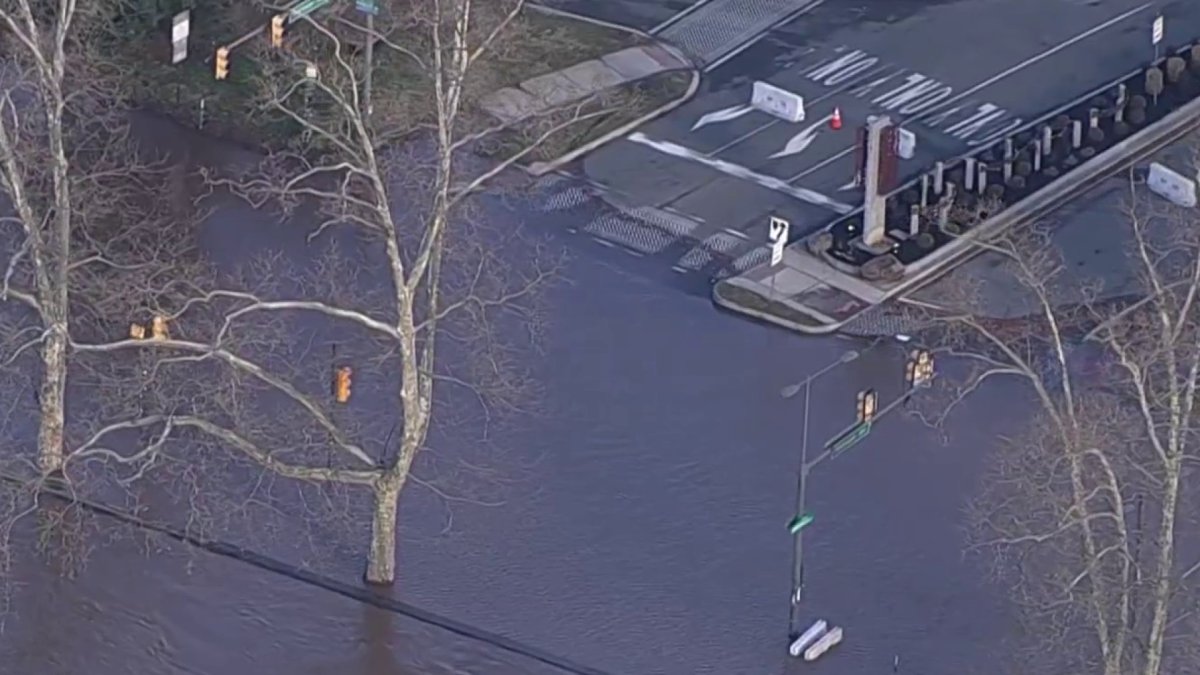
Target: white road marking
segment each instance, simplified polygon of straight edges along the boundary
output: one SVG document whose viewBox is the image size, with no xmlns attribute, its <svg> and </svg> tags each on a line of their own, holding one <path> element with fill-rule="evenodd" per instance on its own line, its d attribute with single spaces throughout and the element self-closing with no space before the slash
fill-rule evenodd
<svg viewBox="0 0 1200 675">
<path fill-rule="evenodd" d="M 846 214 L 853 210 L 852 206 L 834 200 L 818 192 L 790 185 L 781 179 L 757 173 L 745 167 L 721 160 L 707 157 L 701 153 L 668 141 L 659 141 L 651 139 L 640 132 L 636 132 L 628 137 L 630 141 L 647 146 L 668 155 L 692 161 L 729 175 L 753 182 L 763 187 L 792 196 L 803 201 L 829 209 L 840 214 Z"/>
<path fill-rule="evenodd" d="M 710 124 L 730 121 L 741 117 L 755 110 L 751 105 L 739 105 L 713 111 L 702 115 L 689 130 L 694 131 Z"/>
<path fill-rule="evenodd" d="M 745 42 L 741 45 L 704 67 L 702 72 L 706 74 L 714 70 L 744 51 L 760 40 L 766 34 L 782 25 L 787 23 L 799 16 L 812 11 L 823 4 L 826 0 L 813 0 L 808 4 L 803 6 Z"/>
<path fill-rule="evenodd" d="M 753 130 L 706 154 L 711 157 L 719 154 L 762 132 L 768 130 L 783 121 L 779 119 L 772 119 Z M 865 80 L 887 69 L 885 66 L 847 85 L 821 95 L 810 100 L 806 99 L 805 104 L 806 108 L 827 99 L 855 88 Z"/>
<path fill-rule="evenodd" d="M 899 123 L 924 119 L 931 117 L 942 109 L 1006 78 L 1112 26 L 1154 6 L 1153 2 L 1147 2 L 1093 27 L 1059 44 L 1029 58 L 981 82 L 949 99 L 932 109 L 910 117 L 900 119 Z M 854 152 L 856 146 L 850 146 L 842 151 L 796 174 L 786 181 L 790 184 Z"/>
<path fill-rule="evenodd" d="M 820 132 L 823 126 L 829 122 L 833 117 L 832 113 L 815 122 L 805 129 L 791 138 L 787 143 L 783 149 L 769 156 L 769 159 L 775 159 L 789 156 L 801 153 L 810 146 Z"/>
<path fill-rule="evenodd" d="M 748 240 L 750 238 L 745 233 L 735 230 L 731 228 L 723 228 L 723 231 L 732 235 L 740 238 L 744 240 Z"/>
</svg>

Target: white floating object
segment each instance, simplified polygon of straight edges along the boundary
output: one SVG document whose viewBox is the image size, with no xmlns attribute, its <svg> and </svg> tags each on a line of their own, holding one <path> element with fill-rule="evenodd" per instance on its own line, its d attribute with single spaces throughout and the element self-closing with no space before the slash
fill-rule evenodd
<svg viewBox="0 0 1200 675">
<path fill-rule="evenodd" d="M 793 642 L 789 648 L 790 655 L 794 657 L 799 657 L 802 653 L 827 631 L 827 622 L 824 620 L 818 620 L 798 638 Z"/>
<path fill-rule="evenodd" d="M 1147 184 L 1150 190 L 1176 204 L 1180 206 L 1191 208 L 1197 206 L 1196 183 L 1171 169 L 1159 163 L 1150 163 Z"/>
<path fill-rule="evenodd" d="M 797 123 L 805 120 L 805 111 L 803 98 L 799 95 L 761 81 L 755 81 L 753 85 L 751 101 L 752 107 L 789 122 Z"/>
<path fill-rule="evenodd" d="M 907 160 L 912 159 L 915 153 L 917 138 L 914 132 L 899 127 L 898 132 L 898 142 L 897 153 L 901 159 Z"/>
<path fill-rule="evenodd" d="M 843 631 L 841 627 L 835 627 L 821 637 L 803 653 L 805 661 L 813 661 L 820 657 L 831 648 L 841 642 L 843 637 Z"/>
</svg>

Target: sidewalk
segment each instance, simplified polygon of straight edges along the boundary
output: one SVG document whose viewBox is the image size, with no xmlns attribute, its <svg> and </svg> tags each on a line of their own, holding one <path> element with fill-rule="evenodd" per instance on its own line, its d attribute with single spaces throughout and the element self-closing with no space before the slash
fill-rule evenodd
<svg viewBox="0 0 1200 675">
<path fill-rule="evenodd" d="M 582 15 L 536 6 L 537 11 L 622 30 L 645 38 L 646 44 L 626 48 L 575 64 L 569 67 L 525 80 L 515 87 L 504 87 L 482 98 L 479 105 L 488 113 L 502 123 L 514 125 L 540 114 L 643 83 L 658 76 L 681 72 L 690 74 L 690 82 L 682 93 L 554 159 L 531 163 L 524 168 L 534 175 L 543 175 L 680 106 L 694 95 L 699 85 L 700 74 L 694 63 L 680 50 L 649 35 L 627 27 L 604 23 Z"/>
</svg>

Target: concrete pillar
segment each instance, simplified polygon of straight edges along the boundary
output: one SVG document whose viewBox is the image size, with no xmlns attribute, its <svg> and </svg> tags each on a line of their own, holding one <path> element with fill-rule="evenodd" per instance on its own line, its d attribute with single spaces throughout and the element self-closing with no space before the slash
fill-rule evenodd
<svg viewBox="0 0 1200 675">
<path fill-rule="evenodd" d="M 1042 163 L 1043 149 L 1043 143 L 1041 139 L 1037 139 L 1035 142 L 1035 150 L 1033 154 L 1033 164 L 1032 162 L 1033 171 L 1040 172 Z"/>
<path fill-rule="evenodd" d="M 973 157 L 967 157 L 964 161 L 964 189 L 969 192 L 974 189 L 976 166 L 977 160 Z"/>
<path fill-rule="evenodd" d="M 865 171 L 865 190 L 863 243 L 868 246 L 877 246 L 884 243 L 886 232 L 886 197 L 880 193 L 879 181 L 882 158 L 882 135 L 884 130 L 892 126 L 891 118 L 885 115 L 868 122 L 867 129 L 867 153 Z"/>
<path fill-rule="evenodd" d="M 1077 120 L 1072 122 L 1072 135 L 1071 140 L 1073 149 L 1077 149 L 1081 147 L 1083 134 L 1083 123 Z"/>
<path fill-rule="evenodd" d="M 1053 129 L 1048 125 L 1044 125 L 1042 128 L 1042 144 L 1041 148 L 1043 154 L 1048 155 L 1053 151 Z"/>
<path fill-rule="evenodd" d="M 983 163 L 980 163 L 978 173 L 978 190 L 979 194 L 983 194 L 987 187 L 987 165 Z"/>
<path fill-rule="evenodd" d="M 921 174 L 920 193 L 920 206 L 923 208 L 928 205 L 928 198 L 930 183 L 930 179 L 929 174 Z"/>
<path fill-rule="evenodd" d="M 1013 161 L 1014 153 L 1013 140 L 1010 138 L 1005 140 L 1003 171 L 1003 180 L 1006 185 L 1012 177 L 1013 167 Z"/>
<path fill-rule="evenodd" d="M 944 162 L 939 161 L 935 162 L 934 177 L 934 190 L 935 194 L 940 195 L 944 192 Z"/>
<path fill-rule="evenodd" d="M 912 236 L 916 236 L 920 230 L 920 208 L 917 204 L 910 207 L 910 212 L 909 235 Z"/>
</svg>

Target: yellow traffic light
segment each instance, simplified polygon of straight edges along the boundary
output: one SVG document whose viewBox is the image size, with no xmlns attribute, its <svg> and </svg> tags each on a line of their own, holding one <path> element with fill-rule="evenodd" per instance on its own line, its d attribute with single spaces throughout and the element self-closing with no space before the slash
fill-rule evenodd
<svg viewBox="0 0 1200 675">
<path fill-rule="evenodd" d="M 286 14 L 279 14 L 272 17 L 270 27 L 270 38 L 272 47 L 279 48 L 283 46 L 284 30 Z"/>
<path fill-rule="evenodd" d="M 905 372 L 906 382 L 912 387 L 923 386 L 929 383 L 934 377 L 934 363 L 932 353 L 928 350 L 914 350 L 906 364 Z"/>
<path fill-rule="evenodd" d="M 334 396 L 336 401 L 343 404 L 347 403 L 351 395 L 351 385 L 352 369 L 348 366 L 343 366 L 336 369 L 334 380 Z"/>
<path fill-rule="evenodd" d="M 130 339 L 139 340 L 145 338 L 145 327 L 136 323 L 130 324 L 129 333 Z"/>
<path fill-rule="evenodd" d="M 877 410 L 878 394 L 873 390 L 865 390 L 860 392 L 857 397 L 857 422 L 862 423 L 871 422 L 875 417 Z"/>
<path fill-rule="evenodd" d="M 228 47 L 220 47 L 216 50 L 215 61 L 215 79 L 222 80 L 227 78 L 229 70 L 229 51 Z"/>
<path fill-rule="evenodd" d="M 169 335 L 167 327 L 167 319 L 162 316 L 155 316 L 152 321 L 151 326 L 151 335 L 154 340 L 164 340 L 169 339 Z"/>
</svg>

